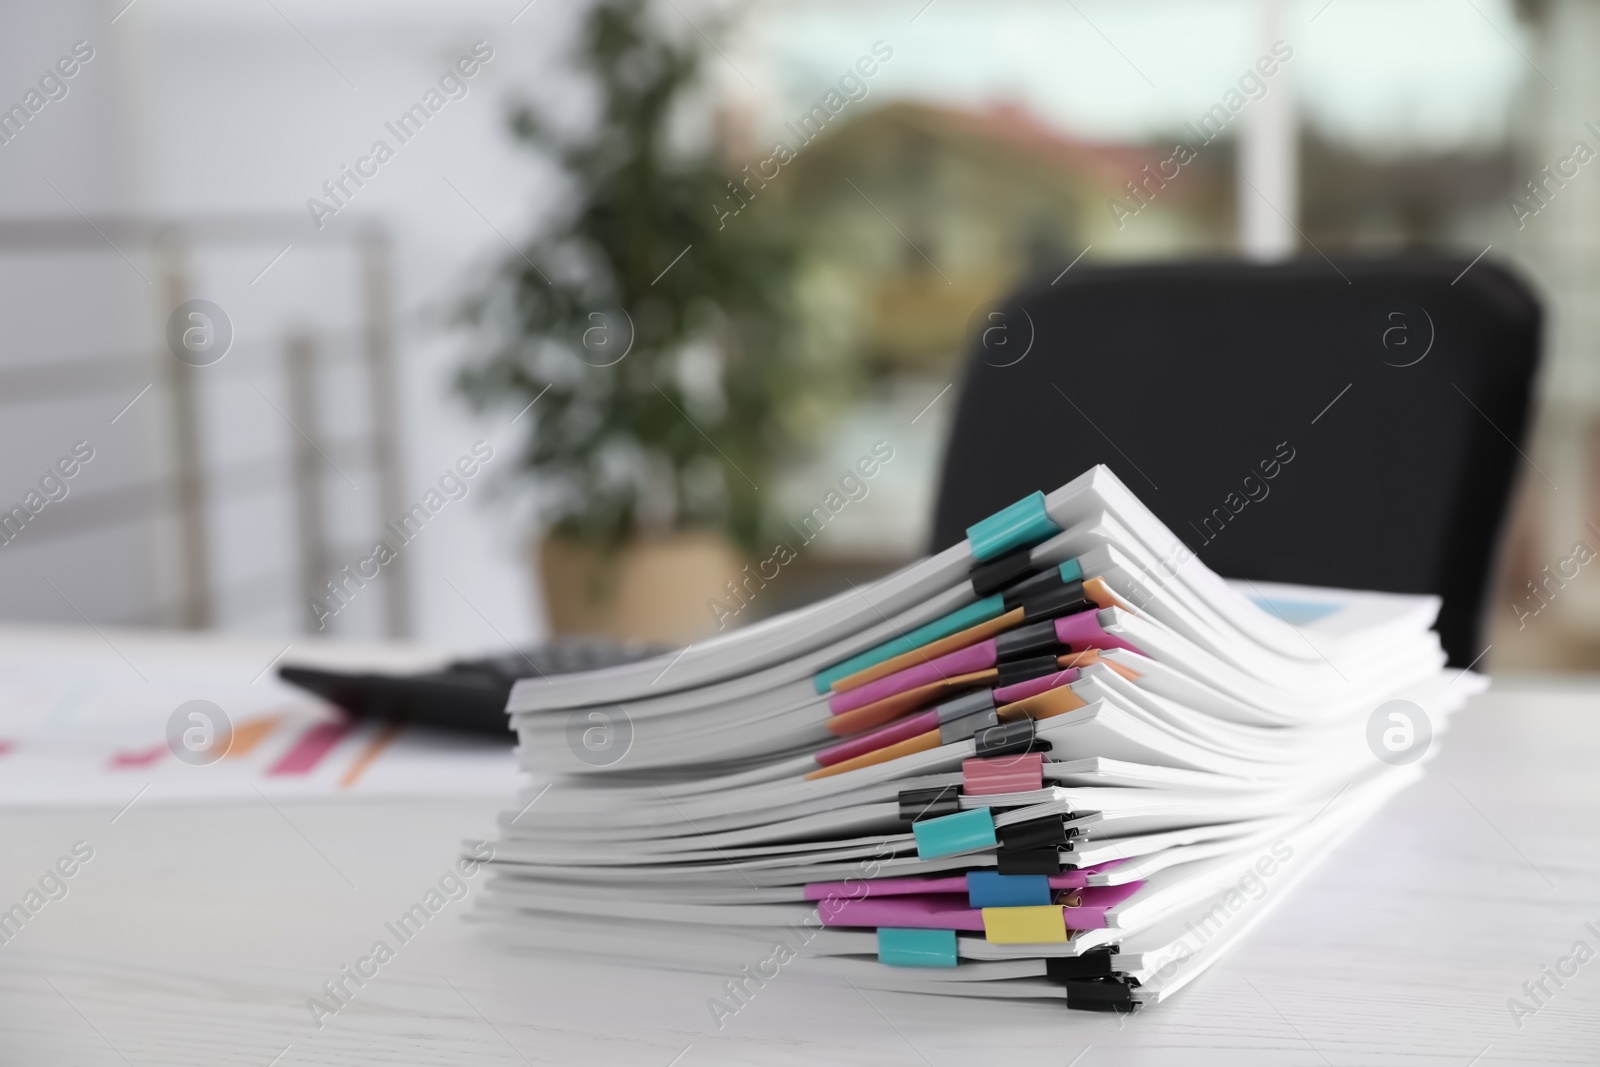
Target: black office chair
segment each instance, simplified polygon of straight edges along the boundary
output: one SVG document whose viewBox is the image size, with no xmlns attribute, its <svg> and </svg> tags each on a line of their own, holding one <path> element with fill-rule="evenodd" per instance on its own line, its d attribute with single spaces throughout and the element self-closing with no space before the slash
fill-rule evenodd
<svg viewBox="0 0 1600 1067">
<path fill-rule="evenodd" d="M 1494 263 L 1429 260 L 1344 263 L 1311 260 L 1282 265 L 1183 264 L 1075 270 L 1051 284 L 1040 283 L 974 317 L 971 359 L 947 451 L 935 520 L 934 549 L 959 541 L 968 525 L 1036 489 L 1051 490 L 1096 463 L 1105 463 L 1215 570 L 1228 577 L 1442 595 L 1439 631 L 1452 665 L 1467 666 L 1484 650 L 1478 635 L 1486 591 L 1514 475 L 1542 477 L 1521 454 L 1539 354 L 1542 312 L 1528 286 Z"/>
</svg>

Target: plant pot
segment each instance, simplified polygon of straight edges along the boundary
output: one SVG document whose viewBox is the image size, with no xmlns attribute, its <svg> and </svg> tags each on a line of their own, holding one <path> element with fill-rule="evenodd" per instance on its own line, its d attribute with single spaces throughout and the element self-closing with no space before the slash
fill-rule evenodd
<svg viewBox="0 0 1600 1067">
<path fill-rule="evenodd" d="M 572 539 L 558 536 L 545 539 L 535 549 L 551 631 L 558 635 L 590 634 L 646 641 L 687 642 L 717 631 L 716 615 L 708 605 L 743 568 L 743 561 L 726 538 L 711 533 L 689 532 L 639 540 L 609 554 Z"/>
</svg>

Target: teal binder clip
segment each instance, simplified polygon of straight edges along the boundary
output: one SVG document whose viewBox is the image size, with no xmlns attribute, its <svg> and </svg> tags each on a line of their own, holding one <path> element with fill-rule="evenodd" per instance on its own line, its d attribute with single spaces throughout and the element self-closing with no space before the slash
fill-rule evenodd
<svg viewBox="0 0 1600 1067">
<path fill-rule="evenodd" d="M 919 858 L 928 859 L 994 847 L 997 841 L 991 810 L 987 806 L 913 823 L 912 827 Z"/>
<path fill-rule="evenodd" d="M 898 928 L 878 928 L 878 959 L 882 964 L 901 967 L 957 967 L 957 939 L 955 930 Z"/>
<path fill-rule="evenodd" d="M 1059 532 L 1060 528 L 1050 517 L 1045 508 L 1045 495 L 1041 492 L 1036 492 L 969 527 L 967 533 L 973 558 L 981 562 L 996 558 L 1016 548 L 1033 545 Z"/>
</svg>

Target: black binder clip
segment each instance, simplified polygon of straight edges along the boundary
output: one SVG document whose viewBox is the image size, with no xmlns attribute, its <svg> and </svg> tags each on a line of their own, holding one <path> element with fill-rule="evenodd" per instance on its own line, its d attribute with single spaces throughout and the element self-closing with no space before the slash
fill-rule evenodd
<svg viewBox="0 0 1600 1067">
<path fill-rule="evenodd" d="M 910 823 L 957 813 L 961 810 L 960 804 L 961 788 L 955 784 L 943 787 L 937 787 L 902 791 L 898 794 L 899 816 L 902 821 Z"/>
<path fill-rule="evenodd" d="M 1029 717 L 982 729 L 974 735 L 977 757 L 986 758 L 1017 754 L 1033 751 L 1047 751 L 1047 744 L 1036 741 L 1034 720 Z"/>
<path fill-rule="evenodd" d="M 1032 591 L 1016 605 L 1024 608 L 1024 617 L 1027 621 L 1050 619 L 1094 608 L 1095 604 L 1085 596 L 1081 579 L 1052 586 L 1047 585 L 1036 591 Z"/>
<path fill-rule="evenodd" d="M 996 832 L 1002 849 L 1010 849 L 1022 851 L 1044 848 L 1055 848 L 1066 845 L 1071 837 L 1076 835 L 1076 831 L 1067 829 L 1065 822 L 1074 816 L 1070 814 L 1066 816 L 1057 815 L 999 827 Z"/>
<path fill-rule="evenodd" d="M 1068 1009 L 1132 1013 L 1139 1004 L 1133 999 L 1131 987 L 1123 981 L 1115 978 L 1095 978 L 1091 979 L 1070 979 L 1065 982 Z"/>
<path fill-rule="evenodd" d="M 1032 574 L 1034 569 L 1031 560 L 1032 547 L 1023 547 L 989 561 L 975 565 L 970 570 L 970 580 L 975 594 L 980 598 L 985 598 L 1011 585 L 1020 579 Z"/>
<path fill-rule="evenodd" d="M 994 689 L 998 689 L 1043 677 L 1064 673 L 1055 655 L 1046 655 L 1011 661 L 1002 661 L 997 664 L 997 677 L 992 684 Z"/>
<path fill-rule="evenodd" d="M 1061 848 L 1070 846 L 1070 841 L 1078 832 L 1065 826 L 1066 817 L 1055 816 L 997 828 L 997 837 L 1000 843 L 996 856 L 997 872 L 1003 875 L 1046 875 L 1058 873 L 1062 869 Z"/>
<path fill-rule="evenodd" d="M 1115 946 L 1092 950 L 1076 957 L 1046 957 L 1046 974 L 1051 980 L 1063 983 L 1073 980 L 1093 979 L 1114 977 L 1116 973 L 1111 966 L 1111 960 Z"/>
<path fill-rule="evenodd" d="M 1055 667 L 1054 654 L 1061 647 L 1056 633 L 1054 621 L 1034 622 L 1000 634 L 994 638 L 997 660 L 1001 663 L 1010 662 L 1048 653 Z"/>
<path fill-rule="evenodd" d="M 1053 848 L 1026 850 L 1011 850 L 1001 849 L 996 855 L 996 872 L 1002 875 L 1051 875 L 1059 873 L 1062 868 L 1060 852 Z"/>
</svg>

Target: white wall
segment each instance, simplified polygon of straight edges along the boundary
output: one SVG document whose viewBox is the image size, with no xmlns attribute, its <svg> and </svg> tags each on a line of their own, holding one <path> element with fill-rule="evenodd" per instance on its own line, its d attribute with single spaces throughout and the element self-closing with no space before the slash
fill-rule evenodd
<svg viewBox="0 0 1600 1067">
<path fill-rule="evenodd" d="M 126 212 L 175 217 L 234 212 L 277 213 L 292 227 L 277 245 L 204 252 L 195 257 L 193 294 L 223 306 L 239 339 L 202 391 L 202 417 L 209 460 L 284 457 L 295 432 L 271 406 L 288 407 L 279 370 L 281 337 L 294 324 L 309 326 L 333 351 L 357 318 L 352 260 L 310 246 L 317 231 L 305 202 L 381 137 L 398 150 L 324 231 L 379 219 L 393 234 L 405 501 L 413 502 L 478 438 L 490 440 L 498 455 L 485 472 L 491 480 L 512 474 L 520 442 L 505 413 L 477 420 L 449 392 L 462 341 L 442 323 L 478 268 L 510 251 L 498 231 L 517 241 L 554 198 L 553 177 L 505 134 L 506 101 L 523 94 L 564 106 L 559 71 L 574 12 L 566 3 L 515 3 L 252 3 L 140 0 L 112 22 L 124 2 L 8 6 L 0 23 L 0 99 L 8 99 L 80 37 L 97 49 L 65 100 L 49 104 L 15 143 L 0 147 L 0 215 L 73 215 L 46 177 L 89 216 Z M 448 506 L 407 549 L 419 636 L 466 649 L 534 638 L 542 626 L 522 556 L 524 530 L 515 500 L 491 501 L 484 476 L 467 500 Z M 7 256 L 1 301 L 5 365 L 115 351 L 159 370 L 160 291 L 106 246 L 64 268 Z M 174 533 L 151 523 L 21 551 L 22 539 L 0 551 L 0 613 L 11 617 L 76 618 L 38 576 L 49 575 L 91 619 L 138 619 L 175 595 Z M 58 405 L 0 409 L 0 499 L 21 493 L 39 468 L 92 426 L 109 444 L 80 478 L 82 494 L 152 476 L 168 461 L 168 414 L 155 391 L 112 427 L 106 421 L 137 391 L 135 387 Z M 217 585 L 240 592 L 221 596 L 219 625 L 231 630 L 294 632 L 310 614 L 294 595 L 293 528 L 285 475 L 248 502 L 217 503 L 210 524 Z M 351 460 L 326 473 L 325 497 L 351 561 L 380 533 L 372 477 Z M 463 99 L 449 103 L 405 146 L 384 129 L 480 39 L 495 51 Z M 355 367 L 324 380 L 321 423 L 330 437 L 363 432 L 369 419 L 361 380 Z M 382 599 L 368 589 L 332 625 L 346 633 L 377 634 Z M 295 247 L 252 284 L 284 243 Z M 48 533 L 49 509 L 24 534 Z M 136 267 L 154 277 L 148 258 L 131 251 Z M 17 270 L 33 281 L 26 296 L 17 290 Z"/>
<path fill-rule="evenodd" d="M 138 386 L 107 383 L 106 391 L 75 397 L 29 397 L 11 376 L 0 399 L 0 504 L 8 511 L 78 439 L 89 441 L 96 457 L 68 483 L 70 496 L 45 507 L 12 542 L 0 548 L 0 613 L 14 617 L 77 621 L 74 603 L 95 618 L 112 618 L 135 611 L 159 596 L 151 567 L 125 564 L 154 558 L 157 533 L 148 523 L 65 537 L 62 523 L 87 495 L 115 486 L 137 484 L 147 468 L 147 441 L 133 421 L 109 422 Z M 85 211 L 123 211 L 136 203 L 126 146 L 131 138 L 120 107 L 125 55 L 113 46 L 99 5 L 81 0 L 47 5 L 10 5 L 0 16 L 0 108 L 22 103 L 44 74 L 80 40 L 90 41 L 94 56 L 66 82 L 67 96 L 47 103 L 0 150 L 0 215 L 7 219 L 62 215 L 76 222 L 76 233 L 98 240 L 77 217 L 69 200 Z M 148 324 L 150 287 L 114 250 L 102 244 L 86 250 L 45 254 L 0 249 L 0 372 L 81 355 L 127 352 Z"/>
</svg>

